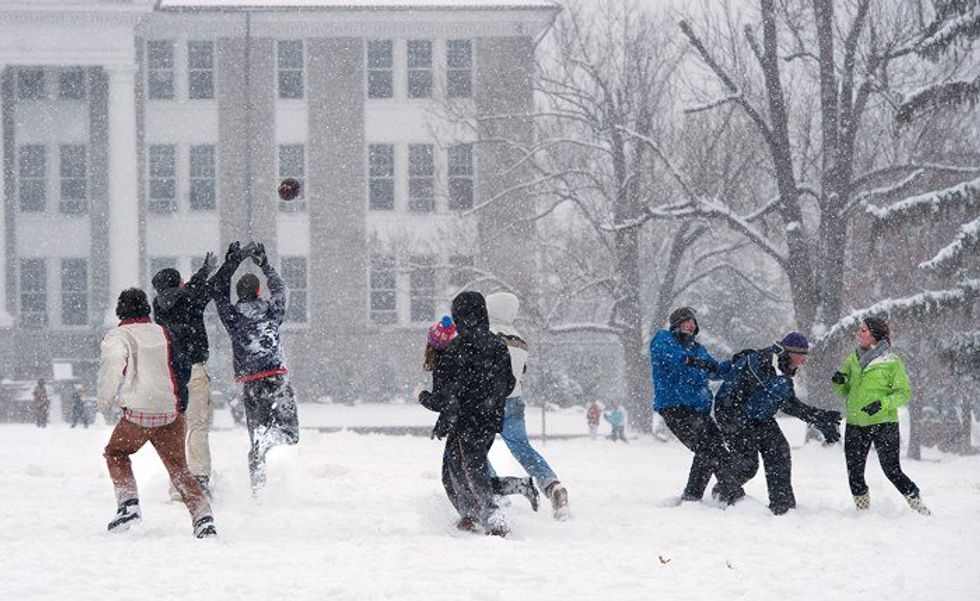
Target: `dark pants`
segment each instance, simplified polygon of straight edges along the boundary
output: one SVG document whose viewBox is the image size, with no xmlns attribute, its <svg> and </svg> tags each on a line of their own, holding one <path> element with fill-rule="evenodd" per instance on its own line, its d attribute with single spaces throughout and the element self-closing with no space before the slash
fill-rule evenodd
<svg viewBox="0 0 980 601">
<path fill-rule="evenodd" d="M 625 435 L 625 426 L 612 426 L 612 430 L 609 439 L 615 442 L 617 440 L 621 440 L 628 443 L 628 441 Z"/>
<path fill-rule="evenodd" d="M 902 494 L 918 496 L 920 490 L 902 470 L 900 464 L 900 447 L 899 424 L 895 422 L 866 426 L 847 425 L 845 430 L 844 447 L 850 489 L 853 496 L 867 495 L 868 489 L 864 476 L 867 457 L 873 444 L 876 450 L 881 467 L 885 475 Z"/>
<path fill-rule="evenodd" d="M 248 457 L 252 488 L 256 490 L 263 487 L 266 481 L 265 464 L 265 457 L 270 448 L 280 445 L 293 445 L 298 443 L 299 437 L 297 409 L 293 390 L 285 375 L 281 374 L 244 383 L 243 391 L 243 403 L 245 410 L 251 445 Z"/>
<path fill-rule="evenodd" d="M 495 432 L 471 432 L 463 430 L 450 433 L 447 438 L 443 457 L 442 482 L 450 501 L 461 517 L 478 520 L 481 524 L 486 525 L 489 518 L 498 509 L 493 499 L 494 485 L 489 475 L 487 455 L 495 439 Z"/>
<path fill-rule="evenodd" d="M 669 429 L 694 455 L 683 497 L 690 499 L 701 499 L 713 473 L 717 479 L 719 484 L 718 492 L 724 497 L 733 498 L 740 495 L 741 491 L 732 468 L 732 458 L 724 443 L 721 432 L 711 415 L 685 406 L 663 408 L 659 411 Z"/>
<path fill-rule="evenodd" d="M 792 464 L 789 444 L 774 418 L 763 420 L 743 420 L 736 418 L 731 419 L 718 415 L 718 422 L 732 455 L 734 472 L 739 486 L 743 485 L 755 476 L 758 471 L 760 454 L 763 462 L 771 510 L 780 514 L 796 506 L 795 496 L 792 488 L 791 476 Z"/>
</svg>

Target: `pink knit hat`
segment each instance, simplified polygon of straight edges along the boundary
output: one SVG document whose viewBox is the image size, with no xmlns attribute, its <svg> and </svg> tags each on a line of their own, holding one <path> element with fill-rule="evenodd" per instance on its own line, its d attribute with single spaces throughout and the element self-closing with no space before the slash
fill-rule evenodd
<svg viewBox="0 0 980 601">
<path fill-rule="evenodd" d="M 440 321 L 432 325 L 428 331 L 428 344 L 437 351 L 441 351 L 448 347 L 457 330 L 456 326 L 453 322 L 451 316 L 445 314 Z"/>
</svg>

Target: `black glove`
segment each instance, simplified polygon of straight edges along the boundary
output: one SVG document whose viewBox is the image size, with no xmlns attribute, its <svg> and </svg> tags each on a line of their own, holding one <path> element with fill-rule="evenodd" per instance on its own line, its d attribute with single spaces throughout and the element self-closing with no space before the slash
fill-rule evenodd
<svg viewBox="0 0 980 601">
<path fill-rule="evenodd" d="M 229 262 L 234 260 L 239 259 L 239 256 L 241 248 L 240 242 L 236 241 L 230 244 L 226 252 L 225 261 Z"/>
<path fill-rule="evenodd" d="M 263 243 L 256 244 L 253 252 L 252 253 L 252 259 L 255 264 L 261 268 L 268 265 L 268 259 L 264 247 Z"/>
<path fill-rule="evenodd" d="M 833 374 L 831 381 L 835 384 L 841 385 L 846 384 L 847 380 L 846 376 L 842 372 L 838 371 Z"/>
<path fill-rule="evenodd" d="M 685 355 L 682 360 L 683 364 L 697 368 L 710 373 L 715 371 L 715 367 L 711 362 L 692 355 Z"/>
<path fill-rule="evenodd" d="M 206 275 L 210 275 L 214 271 L 216 264 L 216 259 L 214 253 L 209 251 L 205 256 L 204 262 L 201 269 L 203 270 Z"/>
<path fill-rule="evenodd" d="M 870 416 L 874 415 L 880 411 L 882 407 L 882 404 L 880 400 L 876 400 L 870 403 L 865 406 L 860 410 L 864 412 Z"/>
<path fill-rule="evenodd" d="M 818 421 L 836 426 L 841 422 L 842 418 L 841 412 L 837 411 L 830 410 L 826 410 L 821 412 L 818 416 Z"/>
<path fill-rule="evenodd" d="M 840 435 L 838 429 L 837 423 L 825 422 L 815 422 L 813 425 L 821 434 L 827 444 L 833 444 L 840 440 Z"/>
</svg>

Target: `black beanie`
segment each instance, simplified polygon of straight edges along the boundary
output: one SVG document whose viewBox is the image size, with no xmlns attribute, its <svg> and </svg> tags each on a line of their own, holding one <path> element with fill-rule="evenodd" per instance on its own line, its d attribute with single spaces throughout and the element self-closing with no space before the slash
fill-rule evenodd
<svg viewBox="0 0 980 601">
<path fill-rule="evenodd" d="M 149 317 L 151 310 L 147 297 L 144 291 L 138 288 L 129 288 L 121 292 L 118 298 L 116 309 L 116 315 L 121 320 L 144 318 Z"/>
<path fill-rule="evenodd" d="M 698 335 L 699 329 L 695 311 L 690 307 L 681 307 L 672 312 L 669 317 L 669 328 L 673 331 L 677 329 L 680 325 L 682 323 L 690 319 L 695 321 L 695 328 L 694 335 Z"/>
<path fill-rule="evenodd" d="M 157 272 L 153 277 L 151 281 L 154 288 L 158 293 L 179 286 L 181 279 L 180 273 L 176 269 L 170 268 L 164 268 Z"/>
<path fill-rule="evenodd" d="M 236 290 L 239 300 L 252 300 L 258 297 L 260 282 L 257 276 L 251 273 L 245 273 L 238 281 L 236 285 Z"/>
<path fill-rule="evenodd" d="M 863 321 L 874 338 L 877 343 L 883 339 L 886 340 L 890 343 L 890 329 L 887 322 L 885 319 L 876 317 L 866 317 Z"/>
</svg>

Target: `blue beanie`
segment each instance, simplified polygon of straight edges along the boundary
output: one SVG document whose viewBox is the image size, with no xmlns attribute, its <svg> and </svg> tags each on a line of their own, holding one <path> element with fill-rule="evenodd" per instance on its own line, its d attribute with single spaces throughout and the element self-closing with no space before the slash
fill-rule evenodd
<svg viewBox="0 0 980 601">
<path fill-rule="evenodd" d="M 786 335 L 778 344 L 787 352 L 803 354 L 808 354 L 809 348 L 809 344 L 807 338 L 800 332 L 793 331 Z"/>
</svg>

